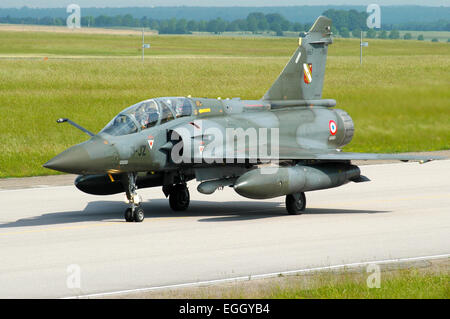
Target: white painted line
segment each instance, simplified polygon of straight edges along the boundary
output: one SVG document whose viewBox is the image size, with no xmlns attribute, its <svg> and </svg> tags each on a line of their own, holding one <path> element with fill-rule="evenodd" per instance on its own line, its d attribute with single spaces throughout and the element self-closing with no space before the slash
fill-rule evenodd
<svg viewBox="0 0 450 319">
<path fill-rule="evenodd" d="M 420 165 L 428 165 L 433 163 L 450 161 L 449 159 L 434 159 L 428 162 L 424 163 L 421 164 L 419 161 L 415 160 L 410 160 L 407 162 L 401 162 L 400 160 L 390 159 L 379 159 L 377 160 L 353 160 L 356 161 L 365 162 L 363 165 L 359 164 L 361 169 L 361 167 L 376 167 L 390 165 L 398 165 L 398 166 L 407 164 Z M 396 162 L 383 163 L 373 164 L 369 164 L 373 161 L 394 161 Z"/>
<path fill-rule="evenodd" d="M 437 255 L 403 258 L 382 260 L 366 262 L 360 262 L 328 266 L 295 270 L 270 273 L 244 276 L 221 279 L 186 283 L 161 286 L 150 287 L 116 291 L 75 296 L 62 298 L 63 299 L 91 298 L 132 293 L 155 291 L 157 290 L 201 286 L 215 284 L 232 282 L 275 277 L 282 275 L 288 275 L 305 273 L 326 270 L 330 270 L 351 267 L 365 266 L 371 264 L 385 264 L 403 262 L 435 259 L 444 258 L 449 258 L 450 254 L 444 254 L 440 255 Z"/>
<path fill-rule="evenodd" d="M 13 189 L 3 189 L 2 191 L 0 187 L 0 193 L 12 192 L 16 192 L 20 191 L 21 192 L 25 191 L 44 190 L 52 190 L 64 188 L 75 188 L 75 185 L 64 185 L 60 186 L 56 186 L 38 187 L 25 188 Z"/>
<path fill-rule="evenodd" d="M 301 56 L 301 52 L 299 52 L 295 60 L 295 62 L 297 65 Z"/>
</svg>

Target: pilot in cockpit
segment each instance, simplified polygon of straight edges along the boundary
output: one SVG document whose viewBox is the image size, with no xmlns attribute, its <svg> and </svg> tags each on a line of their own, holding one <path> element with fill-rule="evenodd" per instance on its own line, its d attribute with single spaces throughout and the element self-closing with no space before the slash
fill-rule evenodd
<svg viewBox="0 0 450 319">
<path fill-rule="evenodd" d="M 147 102 L 145 102 L 136 110 L 135 117 L 141 127 L 141 129 L 145 129 L 155 125 L 158 121 L 159 117 L 158 107 L 155 101 L 151 100 Z"/>
<path fill-rule="evenodd" d="M 189 101 L 188 99 L 182 99 L 183 103 L 177 103 L 176 107 L 175 108 L 176 118 L 178 118 L 184 116 L 190 116 L 192 112 L 192 106 Z"/>
</svg>

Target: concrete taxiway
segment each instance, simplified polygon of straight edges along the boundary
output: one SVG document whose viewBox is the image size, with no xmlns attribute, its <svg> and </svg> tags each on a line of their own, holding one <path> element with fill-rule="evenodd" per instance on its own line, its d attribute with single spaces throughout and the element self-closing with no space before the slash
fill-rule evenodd
<svg viewBox="0 0 450 319">
<path fill-rule="evenodd" d="M 307 193 L 307 209 L 303 215 L 291 216 L 286 214 L 283 198 L 261 201 L 247 200 L 228 188 L 208 196 L 196 192 L 196 183 L 190 183 L 191 206 L 185 213 L 172 213 L 160 188 L 138 190 L 145 202 L 146 220 L 142 223 L 127 223 L 122 219 L 126 206 L 123 194 L 108 196 L 94 196 L 82 193 L 73 186 L 46 186 L 22 189 L 0 189 L 0 298 L 37 297 L 66 297 L 247 276 L 306 268 L 389 259 L 450 254 L 450 160 L 443 160 L 425 164 L 409 163 L 361 166 L 362 173 L 373 181 L 365 183 L 351 183 L 338 188 Z"/>
</svg>

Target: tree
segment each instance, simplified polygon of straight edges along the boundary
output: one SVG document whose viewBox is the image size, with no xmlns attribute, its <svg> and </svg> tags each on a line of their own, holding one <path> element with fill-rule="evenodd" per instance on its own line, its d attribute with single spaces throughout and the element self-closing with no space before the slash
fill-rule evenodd
<svg viewBox="0 0 450 319">
<path fill-rule="evenodd" d="M 272 13 L 274 14 L 268 14 L 265 16 L 267 21 L 269 24 L 276 23 L 281 24 L 284 19 L 281 15 L 277 13 Z"/>
<path fill-rule="evenodd" d="M 150 26 L 150 20 L 145 16 L 141 18 L 140 21 L 140 26 L 146 28 Z"/>
<path fill-rule="evenodd" d="M 126 14 L 128 15 L 123 16 L 122 20 L 122 24 L 125 26 L 133 26 L 133 16 L 129 15 L 131 14 Z"/>
<path fill-rule="evenodd" d="M 207 21 L 203 20 L 202 20 L 198 22 L 198 31 L 204 32 L 207 31 Z"/>
<path fill-rule="evenodd" d="M 228 24 L 226 31 L 234 32 L 236 31 L 240 31 L 239 24 L 236 20 Z"/>
<path fill-rule="evenodd" d="M 391 31 L 389 35 L 389 38 L 392 39 L 398 39 L 400 38 L 400 34 L 399 31 L 394 29 L 394 30 Z"/>
<path fill-rule="evenodd" d="M 236 20 L 237 25 L 238 23 L 239 30 L 243 31 L 248 30 L 248 27 L 247 20 L 243 19 L 240 19 Z"/>
<path fill-rule="evenodd" d="M 357 29 L 352 30 L 352 36 L 356 38 L 360 38 L 361 34 L 361 30 L 359 28 Z"/>
<path fill-rule="evenodd" d="M 279 34 L 279 30 L 283 31 L 287 31 L 294 28 L 294 25 L 292 25 L 292 23 L 286 19 L 281 15 L 277 13 L 273 13 L 275 14 L 269 14 L 265 15 L 266 20 L 269 25 L 270 30 L 274 31 Z M 302 27 L 298 24 L 295 28 L 300 28 Z"/>
<path fill-rule="evenodd" d="M 248 30 L 254 33 L 257 31 L 258 31 L 258 22 L 256 18 L 254 17 L 250 17 L 250 14 L 248 18 L 247 17 L 247 22 Z"/>
<path fill-rule="evenodd" d="M 276 32 L 279 30 L 281 30 L 281 25 L 277 22 L 274 22 L 270 23 L 269 29 Z"/>
<path fill-rule="evenodd" d="M 150 29 L 154 30 L 158 30 L 160 29 L 160 25 L 158 21 L 156 20 L 152 20 L 149 26 L 150 28 Z"/>
<path fill-rule="evenodd" d="M 412 38 L 412 37 L 411 33 L 405 33 L 403 37 L 404 40 L 411 40 Z"/>
<path fill-rule="evenodd" d="M 422 41 L 424 40 L 424 38 L 423 34 L 420 34 L 417 39 L 417 40 Z"/>
<path fill-rule="evenodd" d="M 209 32 L 212 32 L 217 34 L 218 32 L 218 23 L 217 19 L 213 19 L 215 20 L 210 20 L 207 24 L 207 28 L 205 29 Z"/>
<path fill-rule="evenodd" d="M 334 26 L 332 26 L 331 29 L 332 34 L 335 36 L 339 34 L 339 33 L 338 29 Z M 303 29 L 303 30 L 307 30 L 305 29 L 307 28 Z M 302 31 L 301 29 L 300 31 Z"/>
<path fill-rule="evenodd" d="M 434 42 L 438 42 L 440 41 L 436 38 L 434 38 L 430 41 Z"/>
<path fill-rule="evenodd" d="M 227 25 L 224 20 L 221 19 L 221 18 L 217 18 L 213 20 L 210 20 L 207 24 L 207 31 L 210 32 L 217 34 L 221 33 L 225 31 L 227 27 Z"/>
<path fill-rule="evenodd" d="M 176 31 L 176 22 L 177 24 L 176 18 L 173 18 L 168 21 L 168 26 L 167 33 L 172 34 L 174 34 Z"/>
<path fill-rule="evenodd" d="M 61 26 L 65 24 L 65 20 L 64 22 L 62 18 L 55 18 L 54 21 L 54 25 Z M 89 21 L 89 18 L 91 18 L 91 17 L 87 17 L 86 21 Z M 85 24 L 88 25 L 88 23 Z M 81 23 L 83 24 L 82 21 Z"/>
<path fill-rule="evenodd" d="M 366 17 L 367 17 L 365 12 L 359 12 L 355 10 L 351 10 L 349 11 L 348 12 L 348 27 L 350 30 L 354 30 L 361 29 L 365 27 L 366 27 Z"/>
<path fill-rule="evenodd" d="M 370 39 L 376 38 L 377 32 L 373 29 L 369 29 L 367 32 L 366 36 L 368 37 L 366 38 L 372 38 Z"/>
<path fill-rule="evenodd" d="M 388 38 L 387 31 L 383 30 L 379 33 L 379 38 L 382 39 L 386 39 Z"/>
<path fill-rule="evenodd" d="M 175 33 L 180 34 L 186 34 L 187 32 L 187 21 L 184 19 L 179 19 L 176 24 Z"/>
<path fill-rule="evenodd" d="M 297 22 L 295 23 L 291 26 L 292 30 L 292 31 L 299 32 L 304 30 L 304 26 L 300 23 Z M 332 30 L 333 32 L 333 28 L 332 26 Z M 335 31 L 335 28 L 334 29 Z"/>
<path fill-rule="evenodd" d="M 250 13 L 247 17 L 247 20 L 249 23 L 250 26 L 250 21 L 252 21 L 251 24 L 253 28 L 253 23 L 256 23 L 256 30 L 262 30 L 260 31 L 267 30 L 269 25 L 269 24 L 265 15 L 263 14 L 265 13 L 257 12 L 252 12 L 254 13 Z"/>
<path fill-rule="evenodd" d="M 344 38 L 348 38 L 350 37 L 350 33 L 347 27 L 342 27 L 339 32 L 342 37 Z"/>
<path fill-rule="evenodd" d="M 159 24 L 159 28 L 158 30 L 160 34 L 164 34 L 169 32 L 168 31 L 169 25 L 167 20 L 162 20 Z"/>
<path fill-rule="evenodd" d="M 322 15 L 326 16 L 332 20 L 335 27 L 340 30 L 344 27 L 352 31 L 356 29 L 363 30 L 367 30 L 366 22 L 367 16 L 367 12 L 359 12 L 355 10 L 342 10 L 330 9 L 325 11 Z"/>
<path fill-rule="evenodd" d="M 288 31 L 290 28 L 291 24 L 288 20 L 284 19 L 281 23 L 281 29 L 284 31 Z"/>
<path fill-rule="evenodd" d="M 226 30 L 227 26 L 227 22 L 220 18 L 217 18 L 217 25 L 218 31 L 219 33 L 223 33 Z"/>
<path fill-rule="evenodd" d="M 198 31 L 198 24 L 195 20 L 191 20 L 187 23 L 187 27 L 186 27 L 188 32 Z"/>
<path fill-rule="evenodd" d="M 277 36 L 282 36 L 283 34 L 280 24 L 276 23 L 272 23 L 270 26 L 270 30 L 273 31 L 274 31 Z"/>
</svg>

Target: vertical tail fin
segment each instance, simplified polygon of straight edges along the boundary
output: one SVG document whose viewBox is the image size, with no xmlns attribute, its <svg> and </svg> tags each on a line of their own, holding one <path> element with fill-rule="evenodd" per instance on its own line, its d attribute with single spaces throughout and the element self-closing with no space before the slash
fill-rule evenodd
<svg viewBox="0 0 450 319">
<path fill-rule="evenodd" d="M 263 97 L 264 100 L 304 100 L 321 99 L 322 95 L 322 91 L 328 47 L 332 42 L 331 35 L 331 19 L 320 15 L 304 38 L 299 38 L 299 46 L 277 79 Z"/>
</svg>

